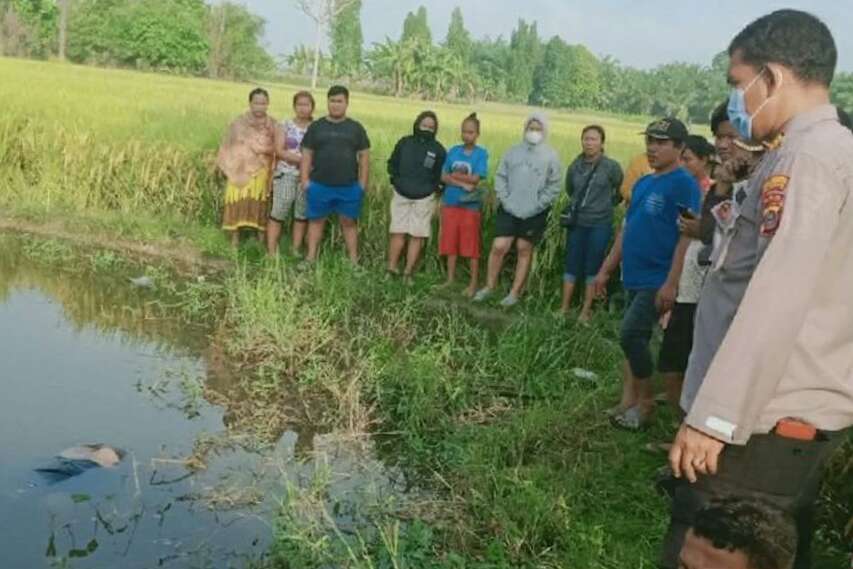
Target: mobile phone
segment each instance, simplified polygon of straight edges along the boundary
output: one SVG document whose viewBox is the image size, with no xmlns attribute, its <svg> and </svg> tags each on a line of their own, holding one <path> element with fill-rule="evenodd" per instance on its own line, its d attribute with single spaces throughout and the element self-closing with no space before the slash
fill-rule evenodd
<svg viewBox="0 0 853 569">
<path fill-rule="evenodd" d="M 682 204 L 678 204 L 677 206 L 680 216 L 690 219 L 695 219 L 695 215 L 690 209 L 690 208 Z"/>
</svg>

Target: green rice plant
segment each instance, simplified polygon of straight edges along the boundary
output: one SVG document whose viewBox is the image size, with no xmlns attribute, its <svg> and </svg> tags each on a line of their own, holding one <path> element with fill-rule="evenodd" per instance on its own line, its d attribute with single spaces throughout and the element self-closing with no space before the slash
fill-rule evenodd
<svg viewBox="0 0 853 569">
<path fill-rule="evenodd" d="M 214 170 L 215 150 L 230 120 L 245 110 L 249 85 L 0 58 L 0 72 L 6 80 L 0 86 L 4 113 L 0 123 L 0 206 L 7 212 L 28 212 L 40 221 L 82 216 L 122 220 L 118 226 L 133 236 L 148 239 L 187 234 L 206 251 L 222 255 L 226 250 L 223 239 L 212 239 L 208 229 L 216 229 L 221 211 L 224 180 Z M 354 92 L 350 113 L 366 125 L 372 141 L 371 182 L 361 223 L 364 257 L 371 263 L 380 263 L 386 252 L 391 190 L 384 166 L 398 138 L 409 133 L 416 113 L 431 106 L 441 117 L 440 138 L 448 147 L 458 142 L 459 123 L 472 110 L 478 111 L 484 124 L 480 143 L 491 152 L 490 168 L 493 173 L 503 152 L 521 140 L 523 122 L 529 108 L 492 104 L 459 105 L 396 99 Z M 581 127 L 593 121 L 608 129 L 608 153 L 624 162 L 641 149 L 640 124 L 634 119 L 553 112 L 551 141 L 567 165 L 580 150 L 579 142 Z M 554 220 L 534 265 L 529 290 L 549 296 L 557 286 L 564 236 Z M 290 114 L 290 100 L 297 87 L 271 84 L 272 114 L 280 119 Z M 430 271 L 438 271 L 436 240 L 429 245 L 425 268 Z M 494 197 L 486 209 L 484 237 L 489 244 Z M 317 92 L 318 115 L 323 113 L 324 97 Z M 27 85 L 26 97 L 20 97 L 19 85 Z M 330 238 L 339 245 L 339 236 L 334 230 Z M 161 219 L 160 226 L 147 222 Z"/>
</svg>

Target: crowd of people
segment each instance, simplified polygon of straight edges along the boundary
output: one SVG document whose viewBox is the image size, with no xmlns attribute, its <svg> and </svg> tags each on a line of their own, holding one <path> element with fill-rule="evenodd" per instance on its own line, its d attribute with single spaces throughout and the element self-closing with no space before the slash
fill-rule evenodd
<svg viewBox="0 0 853 569">
<path fill-rule="evenodd" d="M 853 208 L 848 204 L 853 188 L 853 136 L 847 116 L 830 104 L 829 89 L 838 59 L 835 43 L 826 25 L 805 11 L 781 10 L 756 20 L 739 33 L 729 45 L 731 94 L 710 117 L 714 145 L 671 116 L 654 121 L 643 131 L 646 149 L 625 171 L 605 153 L 606 129 L 590 124 L 580 132 L 582 151 L 563 172 L 559 155 L 548 142 L 550 124 L 544 114 L 532 113 L 524 123 L 521 140 L 502 156 L 493 179 L 497 206 L 484 283 L 480 282 L 482 214 L 490 155 L 478 142 L 481 121 L 473 113 L 461 123 L 461 143 L 447 150 L 436 140 L 440 119 L 428 110 L 415 118 L 412 133 L 399 140 L 386 164 L 392 185 L 387 273 L 411 281 L 438 210 L 440 214 L 439 252 L 447 262 L 447 285 L 455 281 L 459 256 L 470 262 L 467 296 L 479 303 L 494 295 L 507 254 L 516 249 L 514 278 L 501 306 L 515 306 L 523 294 L 534 251 L 552 215 L 567 229 L 562 311 L 569 314 L 577 283 L 583 283 L 580 319 L 589 321 L 595 300 L 607 294 L 609 280 L 618 272 L 627 295 L 619 340 L 625 359 L 621 402 L 608 412 L 613 426 L 637 432 L 648 425 L 657 404 L 651 381 L 656 371 L 664 378 L 666 398 L 682 422 L 672 444 L 654 445 L 669 453 L 669 470 L 660 478 L 672 497 L 672 513 L 660 567 L 778 569 L 810 567 L 814 511 L 823 465 L 853 423 L 853 318 L 849 297 L 853 284 Z M 265 232 L 270 254 L 277 252 L 283 222 L 292 215 L 294 251 L 299 252 L 307 233 L 306 264 L 316 261 L 327 217 L 337 214 L 350 260 L 358 264 L 358 222 L 369 173 L 370 140 L 363 126 L 347 116 L 349 92 L 339 85 L 328 90 L 328 115 L 313 121 L 315 102 L 310 92 L 296 93 L 293 118 L 278 124 L 268 115 L 269 94 L 258 88 L 250 96 L 250 111 L 232 124 L 218 161 L 228 179 L 223 226 L 237 244 L 241 227 Z M 657 327 L 664 331 L 656 364 L 651 342 Z M 570 204 L 559 213 L 552 207 L 565 187 Z M 624 201 L 625 217 L 614 236 L 615 211 Z"/>
</svg>

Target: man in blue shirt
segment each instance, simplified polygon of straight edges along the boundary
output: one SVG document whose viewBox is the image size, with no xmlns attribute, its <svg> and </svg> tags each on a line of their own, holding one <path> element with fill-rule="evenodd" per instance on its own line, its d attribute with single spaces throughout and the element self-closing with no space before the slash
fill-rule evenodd
<svg viewBox="0 0 853 569">
<path fill-rule="evenodd" d="M 654 407 L 654 396 L 650 380 L 655 370 L 649 345 L 659 316 L 668 312 L 674 304 L 685 255 L 690 239 L 679 235 L 678 220 L 681 210 L 700 211 L 701 191 L 694 177 L 681 167 L 680 158 L 688 132 L 683 123 L 673 118 L 664 118 L 650 124 L 645 132 L 648 162 L 654 172 L 641 178 L 634 186 L 624 225 L 595 282 L 597 295 L 603 295 L 610 277 L 621 261 L 623 281 L 627 294 L 627 304 L 621 328 L 620 341 L 626 360 L 622 401 L 614 410 L 612 417 L 614 425 L 631 430 L 637 430 L 644 427 Z"/>
</svg>

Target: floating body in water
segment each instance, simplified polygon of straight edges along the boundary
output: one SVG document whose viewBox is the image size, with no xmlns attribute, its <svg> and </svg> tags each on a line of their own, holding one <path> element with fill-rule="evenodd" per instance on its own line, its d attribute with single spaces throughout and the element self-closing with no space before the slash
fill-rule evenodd
<svg viewBox="0 0 853 569">
<path fill-rule="evenodd" d="M 111 468 L 117 466 L 125 456 L 125 451 L 103 444 L 86 444 L 66 449 L 54 458 L 51 464 L 34 470 L 43 476 L 51 484 L 60 482 L 81 474 L 93 468 Z"/>
</svg>

